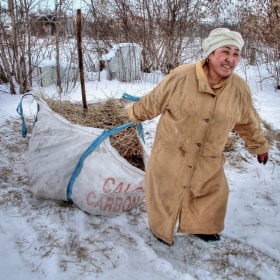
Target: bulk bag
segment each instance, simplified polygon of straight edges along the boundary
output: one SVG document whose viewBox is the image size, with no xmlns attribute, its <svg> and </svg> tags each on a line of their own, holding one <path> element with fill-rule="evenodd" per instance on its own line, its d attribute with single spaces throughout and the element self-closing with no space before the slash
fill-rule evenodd
<svg viewBox="0 0 280 280">
<path fill-rule="evenodd" d="M 36 97 L 39 109 L 29 142 L 29 147 L 26 162 L 26 167 L 30 182 L 31 189 L 35 196 L 40 197 L 59 200 L 72 201 L 80 208 L 86 212 L 95 215 L 102 215 L 112 217 L 127 211 L 134 207 L 138 206 L 144 199 L 144 180 L 145 172 L 135 167 L 123 158 L 111 145 L 108 136 L 108 131 L 99 128 L 85 127 L 71 123 L 60 115 L 52 111 L 43 99 Z M 150 150 L 140 138 L 143 149 L 145 165 L 147 162 L 150 154 Z M 133 124 L 128 122 L 123 128 Z"/>
</svg>

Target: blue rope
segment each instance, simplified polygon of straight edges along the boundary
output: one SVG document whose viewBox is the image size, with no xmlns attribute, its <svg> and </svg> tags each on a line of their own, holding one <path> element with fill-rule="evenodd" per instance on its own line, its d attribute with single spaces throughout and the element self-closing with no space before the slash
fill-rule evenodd
<svg viewBox="0 0 280 280">
<path fill-rule="evenodd" d="M 25 138 L 26 138 L 27 132 L 27 128 L 24 117 L 23 113 L 23 109 L 22 104 L 23 98 L 29 95 L 31 95 L 35 98 L 34 94 L 29 93 L 24 95 L 22 96 L 24 97 L 22 97 L 20 102 L 16 109 L 17 113 L 20 115 L 22 122 L 22 137 Z M 39 105 L 37 102 L 37 112 L 34 119 L 33 126 L 34 128 L 34 126 L 37 121 L 37 115 L 40 108 L 39 109 Z"/>
<path fill-rule="evenodd" d="M 132 125 L 133 123 L 134 122 L 129 122 L 127 123 L 122 125 L 115 128 L 111 130 L 104 130 L 101 135 L 96 138 L 80 158 L 78 163 L 70 179 L 67 190 L 67 199 L 72 202 L 71 195 L 72 197 L 72 191 L 74 184 L 74 183 L 82 168 L 85 158 L 97 148 L 105 139 L 113 134 L 122 130 Z"/>
<path fill-rule="evenodd" d="M 131 101 L 136 101 L 136 102 L 140 100 L 140 97 L 129 95 L 131 94 L 126 93 L 125 92 L 122 96 L 123 99 Z M 137 123 L 136 125 L 138 133 L 140 137 L 143 142 L 144 144 L 145 142 L 143 131 L 143 128 L 141 123 Z"/>
<path fill-rule="evenodd" d="M 137 123 L 136 126 L 139 136 L 145 145 L 145 141 L 143 132 L 143 128 L 141 123 Z"/>
</svg>

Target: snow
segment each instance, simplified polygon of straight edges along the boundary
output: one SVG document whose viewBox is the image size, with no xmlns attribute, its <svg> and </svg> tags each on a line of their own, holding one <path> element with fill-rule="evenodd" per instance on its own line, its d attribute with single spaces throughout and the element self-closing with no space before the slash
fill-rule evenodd
<svg viewBox="0 0 280 280">
<path fill-rule="evenodd" d="M 46 67 L 56 67 L 56 60 L 48 60 L 47 59 L 40 61 L 40 62 L 37 67 L 41 68 Z M 62 67 L 67 68 L 69 64 L 68 62 L 61 62 L 60 65 Z M 78 68 L 78 65 L 74 63 L 71 63 L 71 67 L 74 68 Z"/>
<path fill-rule="evenodd" d="M 174 233 L 174 243 L 171 247 L 158 242 L 149 229 L 144 203 L 128 212 L 113 218 L 88 215 L 77 207 L 66 202 L 39 199 L 33 196 L 29 189 L 25 166 L 25 161 L 30 133 L 26 139 L 21 138 L 21 119 L 15 110 L 23 95 L 10 95 L 1 84 L 0 89 L 0 154 L 0 257 L 0 279 L 120 279 L 177 279 L 181 280 L 198 279 L 280 279 L 280 143 L 274 142 L 271 146 L 269 162 L 265 166 L 259 164 L 254 156 L 245 149 L 242 141 L 238 142 L 239 151 L 226 155 L 228 160 L 225 167 L 230 189 L 230 194 L 225 229 L 221 235 L 221 242 L 205 243 L 194 236 Z M 272 84 L 267 80 L 260 83 L 259 70 L 250 66 L 245 73 L 238 71 L 249 83 L 260 116 L 275 129 L 280 129 L 280 91 L 275 91 Z M 102 70 L 101 81 L 86 81 L 87 103 L 96 102 L 109 97 L 120 98 L 124 92 L 138 96 L 148 93 L 156 84 L 149 82 L 122 83 L 116 80 L 107 81 L 106 72 Z M 143 123 L 148 146 L 152 145 L 157 119 Z M 25 97 L 23 103 L 25 116 L 32 118 L 36 109 L 36 104 L 31 97 Z M 39 92 L 52 97 L 57 94 L 54 85 L 47 88 L 35 88 L 35 92 Z M 79 89 L 63 97 L 73 102 L 81 100 L 81 93 Z M 239 161 L 231 159 L 239 157 Z"/>
</svg>

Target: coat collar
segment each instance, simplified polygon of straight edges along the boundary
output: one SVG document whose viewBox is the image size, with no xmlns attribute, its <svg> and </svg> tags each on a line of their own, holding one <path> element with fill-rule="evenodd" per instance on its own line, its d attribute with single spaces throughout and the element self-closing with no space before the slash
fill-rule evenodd
<svg viewBox="0 0 280 280">
<path fill-rule="evenodd" d="M 221 81 L 222 82 L 218 84 L 211 88 L 208 82 L 208 80 L 205 73 L 203 69 L 203 65 L 206 63 L 206 59 L 202 59 L 196 63 L 196 74 L 198 82 L 199 87 L 199 91 L 204 92 L 210 93 L 211 94 L 215 94 L 215 90 L 217 90 L 223 88 L 230 80 L 232 76 L 232 74 L 226 78 Z"/>
</svg>

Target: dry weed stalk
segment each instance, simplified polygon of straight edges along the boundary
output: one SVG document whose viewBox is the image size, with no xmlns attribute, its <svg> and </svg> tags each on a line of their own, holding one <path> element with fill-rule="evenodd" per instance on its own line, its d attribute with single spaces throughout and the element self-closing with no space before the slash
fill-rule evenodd
<svg viewBox="0 0 280 280">
<path fill-rule="evenodd" d="M 72 123 L 88 127 L 92 127 L 109 130 L 129 122 L 129 119 L 127 115 L 127 110 L 125 107 L 125 101 L 110 98 L 106 101 L 101 103 L 89 104 L 87 113 L 84 111 L 82 105 L 78 104 L 73 104 L 69 102 L 53 100 L 54 99 L 45 99 L 45 100 L 52 110 L 65 118 Z M 144 165 L 142 160 L 143 156 L 143 151 L 137 134 L 136 125 L 131 126 L 110 136 L 110 144 L 117 150 L 119 154 L 134 166 L 144 171 Z"/>
<path fill-rule="evenodd" d="M 277 148 L 280 144 L 280 131 L 278 130 L 273 129 L 273 126 L 267 122 L 263 120 L 262 119 L 262 123 L 265 129 L 265 136 L 270 144 L 273 144 L 271 143 L 276 142 L 276 143 Z"/>
</svg>

